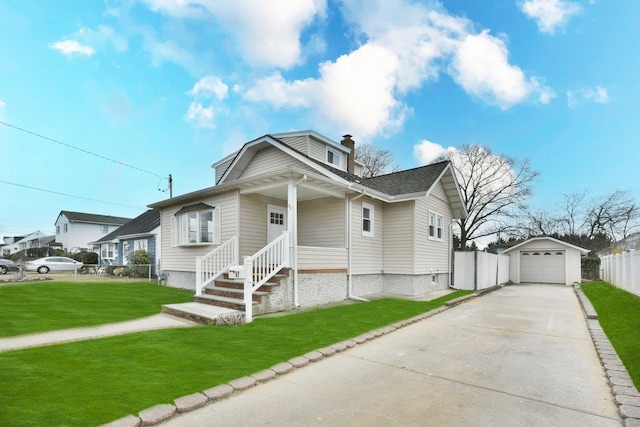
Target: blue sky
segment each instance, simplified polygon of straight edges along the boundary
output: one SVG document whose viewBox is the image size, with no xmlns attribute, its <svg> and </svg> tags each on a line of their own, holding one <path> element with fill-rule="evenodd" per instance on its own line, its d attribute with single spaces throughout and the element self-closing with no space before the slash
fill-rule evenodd
<svg viewBox="0 0 640 427">
<path fill-rule="evenodd" d="M 566 194 L 585 190 L 595 196 L 620 188 L 640 195 L 640 127 L 639 30 L 640 2 L 592 0 L 470 0 L 426 1 L 377 0 L 315 1 L 113 0 L 84 2 L 0 0 L 0 122 L 0 143 L 3 161 L 0 170 L 0 235 L 17 235 L 39 230 L 50 234 L 61 209 L 135 218 L 148 204 L 168 197 L 166 176 L 173 174 L 175 196 L 215 184 L 211 164 L 248 141 L 267 133 L 312 129 L 336 140 L 350 132 L 358 144 L 366 143 L 390 150 L 403 169 L 427 163 L 448 148 L 476 143 L 489 148 L 496 154 L 528 159 L 540 175 L 529 203 L 537 208 L 552 208 Z M 92 155 L 17 129 L 11 125 L 99 155 Z"/>
</svg>

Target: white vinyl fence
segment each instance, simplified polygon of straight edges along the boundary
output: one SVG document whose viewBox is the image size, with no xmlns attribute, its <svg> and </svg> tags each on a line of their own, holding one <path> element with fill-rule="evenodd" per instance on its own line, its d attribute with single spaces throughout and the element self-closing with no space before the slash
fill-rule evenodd
<svg viewBox="0 0 640 427">
<path fill-rule="evenodd" d="M 618 254 L 603 256 L 601 257 L 600 274 L 601 279 L 615 286 L 640 296 L 640 251 L 632 250 L 631 251 Z"/>
<path fill-rule="evenodd" d="M 454 257 L 454 273 L 453 286 L 458 289 L 469 290 L 481 290 L 505 283 L 509 281 L 509 255 L 495 254 L 484 252 L 474 251 L 476 252 L 455 252 Z"/>
</svg>

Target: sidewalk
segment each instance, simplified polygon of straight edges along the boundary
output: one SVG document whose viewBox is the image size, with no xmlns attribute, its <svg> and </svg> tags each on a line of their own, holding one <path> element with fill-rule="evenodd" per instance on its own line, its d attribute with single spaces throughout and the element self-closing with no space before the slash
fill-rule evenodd
<svg viewBox="0 0 640 427">
<path fill-rule="evenodd" d="M 129 321 L 100 325 L 92 327 L 85 327 L 54 331 L 10 337 L 0 338 L 0 353 L 7 351 L 84 340 L 124 334 L 135 332 L 169 328 L 184 327 L 188 327 L 196 325 L 196 323 L 163 314 L 158 314 L 151 316 Z"/>
</svg>

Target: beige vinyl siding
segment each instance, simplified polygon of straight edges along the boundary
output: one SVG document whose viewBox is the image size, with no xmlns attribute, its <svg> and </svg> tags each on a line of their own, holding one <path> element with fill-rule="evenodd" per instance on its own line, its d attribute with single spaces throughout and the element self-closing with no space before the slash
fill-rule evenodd
<svg viewBox="0 0 640 427">
<path fill-rule="evenodd" d="M 298 203 L 298 244 L 304 246 L 324 247 L 345 248 L 345 200 L 332 197 L 328 197 Z"/>
<path fill-rule="evenodd" d="M 352 274 L 371 274 L 380 273 L 383 269 L 384 258 L 383 254 L 384 232 L 384 210 L 382 202 L 366 197 L 362 197 L 352 202 Z M 362 236 L 362 203 L 364 202 L 374 206 L 374 237 L 366 237 Z"/>
<path fill-rule="evenodd" d="M 215 169 L 215 184 L 219 181 L 221 177 L 235 158 L 235 154 L 234 156 L 231 156 L 228 160 L 223 163 L 219 164 Z"/>
<path fill-rule="evenodd" d="M 452 215 L 451 210 L 445 193 L 441 183 L 438 182 L 428 197 L 416 200 L 415 211 L 416 233 L 416 247 L 415 274 L 442 273 L 449 272 L 448 258 L 450 231 L 450 226 Z M 441 241 L 429 240 L 428 232 L 429 220 L 429 210 L 443 216 L 443 237 Z"/>
<path fill-rule="evenodd" d="M 354 167 L 354 174 L 360 176 L 362 176 L 362 173 L 363 169 L 361 165 L 355 164 Z"/>
<path fill-rule="evenodd" d="M 267 244 L 267 229 L 268 225 L 267 210 L 269 204 L 285 207 L 287 201 L 255 194 L 240 196 L 240 201 L 239 220 L 240 224 L 239 245 L 240 257 L 253 255 Z"/>
<path fill-rule="evenodd" d="M 220 242 L 223 243 L 228 240 L 233 236 L 237 234 L 238 224 L 237 218 L 238 198 L 238 194 L 235 190 L 218 196 L 190 202 L 162 209 L 161 214 L 161 227 L 163 231 L 161 235 L 162 253 L 163 257 L 162 262 L 162 268 L 165 270 L 195 272 L 196 264 L 196 257 L 203 256 L 218 246 L 216 245 L 178 246 L 172 247 L 173 222 L 173 218 L 176 212 L 184 206 L 202 202 L 220 209 Z"/>
<path fill-rule="evenodd" d="M 311 168 L 277 148 L 273 147 L 269 147 L 259 151 L 253 158 L 239 178 L 244 178 L 268 173 L 276 170 L 294 166 L 304 169 L 311 170 Z"/>
<path fill-rule="evenodd" d="M 310 137 L 309 142 L 309 149 L 308 153 L 309 157 L 313 158 L 321 162 L 326 163 L 326 144 L 315 139 Z"/>
<path fill-rule="evenodd" d="M 284 138 L 280 138 L 281 141 L 293 148 L 307 155 L 308 151 L 309 141 L 309 137 L 305 135 L 303 136 L 290 137 Z"/>
<path fill-rule="evenodd" d="M 326 248 L 318 247 L 298 246 L 298 270 L 342 270 L 347 269 L 348 259 L 347 249 L 343 248 Z"/>
<path fill-rule="evenodd" d="M 414 211 L 415 201 L 408 201 L 400 203 L 386 204 L 384 208 L 384 218 L 385 222 L 384 231 L 384 269 L 385 273 L 394 274 L 414 274 L 414 252 L 415 240 L 413 231 L 414 219 Z"/>
</svg>

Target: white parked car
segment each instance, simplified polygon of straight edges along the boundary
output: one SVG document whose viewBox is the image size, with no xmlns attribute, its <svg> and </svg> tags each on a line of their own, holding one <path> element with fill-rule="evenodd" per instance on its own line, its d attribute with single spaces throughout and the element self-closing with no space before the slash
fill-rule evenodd
<svg viewBox="0 0 640 427">
<path fill-rule="evenodd" d="M 27 262 L 25 269 L 32 271 L 36 271 L 41 274 L 45 274 L 51 271 L 61 271 L 76 270 L 83 266 L 83 263 L 67 257 L 55 256 L 50 256 Z"/>
</svg>

